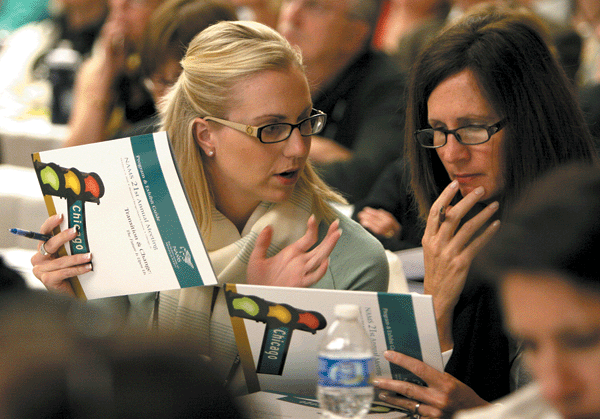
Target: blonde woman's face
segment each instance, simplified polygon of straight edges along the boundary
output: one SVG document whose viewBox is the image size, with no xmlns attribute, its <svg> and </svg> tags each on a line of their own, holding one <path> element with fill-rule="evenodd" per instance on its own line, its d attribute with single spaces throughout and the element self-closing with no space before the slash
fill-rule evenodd
<svg viewBox="0 0 600 419">
<path fill-rule="evenodd" d="M 600 298 L 597 292 L 589 292 L 578 288 L 556 275 L 515 272 L 507 276 L 503 282 L 501 292 L 508 328 L 517 339 L 523 342 L 525 359 L 540 386 L 542 395 L 567 419 L 600 418 Z"/>
<path fill-rule="evenodd" d="M 228 127 L 210 122 L 210 136 L 214 154 L 206 159 L 217 208 L 226 214 L 229 210 L 242 213 L 251 212 L 261 201 L 274 202 L 283 202 L 290 197 L 306 164 L 311 143 L 311 138 L 301 136 L 298 129 L 294 129 L 288 139 L 279 143 L 263 144 L 256 138 Z M 289 70 L 275 71 L 265 71 L 238 83 L 233 89 L 231 96 L 237 102 L 224 118 L 230 121 L 259 127 L 268 124 L 285 122 L 295 124 L 311 115 L 312 103 L 307 82 L 303 72 L 295 67 Z"/>
</svg>

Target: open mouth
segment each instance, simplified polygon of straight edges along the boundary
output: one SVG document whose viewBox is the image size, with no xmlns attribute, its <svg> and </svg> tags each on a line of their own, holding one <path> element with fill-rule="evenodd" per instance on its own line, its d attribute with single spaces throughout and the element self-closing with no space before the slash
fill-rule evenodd
<svg viewBox="0 0 600 419">
<path fill-rule="evenodd" d="M 277 175 L 288 179 L 294 178 L 298 172 L 299 171 L 288 171 L 280 173 Z"/>
</svg>

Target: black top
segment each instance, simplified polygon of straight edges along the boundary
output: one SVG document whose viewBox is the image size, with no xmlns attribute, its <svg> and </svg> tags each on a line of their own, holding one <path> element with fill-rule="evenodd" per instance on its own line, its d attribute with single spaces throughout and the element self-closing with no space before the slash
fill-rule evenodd
<svg viewBox="0 0 600 419">
<path fill-rule="evenodd" d="M 357 214 L 365 207 L 385 210 L 391 213 L 402 226 L 400 238 L 386 238 L 380 235 L 373 234 L 378 238 L 385 248 L 391 251 L 397 251 L 421 246 L 421 242 L 425 227 L 425 223 L 419 216 L 417 205 L 410 190 L 409 173 L 403 159 L 399 158 L 387 166 L 381 174 L 366 197 L 355 204 L 352 218 L 358 221 Z"/>
<path fill-rule="evenodd" d="M 344 194 L 348 200 L 352 203 L 364 198 L 385 166 L 402 154 L 405 106 L 404 101 L 405 77 L 388 56 L 379 52 L 368 51 L 361 55 L 329 86 L 314 94 L 314 107 L 326 113 L 328 117 L 322 136 L 333 140 L 354 152 L 351 160 L 320 165 L 317 168 L 322 178 L 329 184 Z"/>
</svg>

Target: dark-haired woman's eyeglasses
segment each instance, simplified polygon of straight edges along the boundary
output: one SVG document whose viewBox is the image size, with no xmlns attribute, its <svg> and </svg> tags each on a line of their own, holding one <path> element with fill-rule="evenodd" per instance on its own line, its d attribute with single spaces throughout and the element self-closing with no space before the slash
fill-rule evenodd
<svg viewBox="0 0 600 419">
<path fill-rule="evenodd" d="M 466 145 L 475 145 L 484 143 L 490 140 L 491 136 L 501 130 L 507 124 L 507 117 L 490 126 L 478 125 L 470 125 L 458 128 L 454 130 L 450 130 L 442 128 L 429 128 L 415 131 L 413 135 L 416 140 L 422 147 L 429 148 L 438 148 L 444 146 L 447 142 L 447 138 L 448 134 L 453 134 L 459 143 Z"/>
<path fill-rule="evenodd" d="M 203 117 L 203 119 L 215 122 L 257 138 L 263 143 L 275 143 L 287 140 L 295 128 L 299 128 L 300 134 L 305 137 L 317 134 L 322 131 L 327 118 L 326 114 L 313 108 L 312 115 L 296 124 L 282 123 L 269 124 L 259 127 L 233 122 L 210 116 Z"/>
</svg>

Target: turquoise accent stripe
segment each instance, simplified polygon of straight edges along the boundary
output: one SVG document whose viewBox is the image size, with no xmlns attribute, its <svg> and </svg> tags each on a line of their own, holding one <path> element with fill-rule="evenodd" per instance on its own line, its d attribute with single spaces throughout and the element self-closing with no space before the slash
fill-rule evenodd
<svg viewBox="0 0 600 419">
<path fill-rule="evenodd" d="M 186 238 L 161 169 L 152 133 L 138 136 L 131 137 L 130 141 L 135 161 L 140 177 L 142 185 L 150 206 L 150 214 L 142 214 L 143 218 L 152 216 L 157 224 L 160 236 L 166 249 L 175 274 L 179 283 L 182 288 L 186 287 L 204 285 L 203 281 L 197 267 Z"/>
<path fill-rule="evenodd" d="M 75 200 L 67 199 L 68 209 L 68 226 L 71 227 L 79 226 L 79 234 L 77 237 L 70 241 L 71 254 L 82 254 L 90 252 L 87 236 L 87 230 L 85 220 L 85 208 L 84 206 L 85 202 L 80 199 Z"/>
<path fill-rule="evenodd" d="M 420 342 L 414 312 L 414 308 L 411 295 L 401 295 L 385 293 L 378 293 L 378 298 L 384 333 L 386 339 L 387 349 L 399 352 L 417 359 L 422 360 L 422 355 Z M 400 366 L 390 363 L 391 372 L 394 379 L 417 382 L 422 385 L 424 384 L 417 376 Z"/>
<path fill-rule="evenodd" d="M 283 326 L 272 328 L 267 323 L 256 370 L 257 373 L 261 374 L 282 375 L 284 365 L 292 335 L 293 329 Z"/>
</svg>

